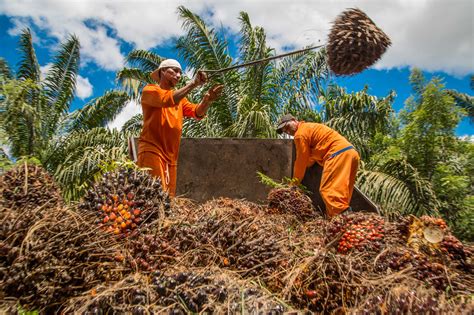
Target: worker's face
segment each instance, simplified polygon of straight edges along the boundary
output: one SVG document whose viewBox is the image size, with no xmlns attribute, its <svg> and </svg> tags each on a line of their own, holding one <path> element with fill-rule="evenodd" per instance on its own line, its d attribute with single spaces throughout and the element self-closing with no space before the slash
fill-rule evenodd
<svg viewBox="0 0 474 315">
<path fill-rule="evenodd" d="M 294 136 L 297 130 L 298 123 L 294 120 L 291 120 L 284 126 L 282 130 L 289 135 Z"/>
<path fill-rule="evenodd" d="M 181 73 L 181 69 L 177 68 L 169 67 L 171 68 L 167 68 L 163 69 L 161 74 L 162 78 L 163 79 L 167 81 L 170 85 L 174 87 L 179 81 L 181 77 L 182 71 Z"/>
</svg>

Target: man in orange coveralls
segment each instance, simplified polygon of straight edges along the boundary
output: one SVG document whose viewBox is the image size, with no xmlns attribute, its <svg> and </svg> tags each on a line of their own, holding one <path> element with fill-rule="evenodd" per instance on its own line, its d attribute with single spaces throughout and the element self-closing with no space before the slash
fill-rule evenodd
<svg viewBox="0 0 474 315">
<path fill-rule="evenodd" d="M 299 121 L 289 114 L 281 117 L 277 127 L 277 132 L 280 133 L 284 132 L 294 137 L 294 141 L 296 149 L 296 160 L 294 165 L 293 176 L 299 184 L 304 177 L 306 168 L 311 166 L 316 162 L 323 167 L 322 177 L 320 187 L 320 192 L 326 206 L 327 216 L 332 217 L 350 209 L 349 205 L 352 195 L 359 162 L 359 155 L 352 145 L 341 135 L 336 131 L 322 124 Z"/>
<path fill-rule="evenodd" d="M 199 119 L 204 117 L 211 103 L 219 96 L 223 89 L 223 85 L 216 85 L 210 88 L 199 104 L 191 104 L 186 97 L 192 90 L 206 83 L 207 77 L 204 72 L 199 72 L 191 82 L 179 89 L 174 89 L 181 77 L 182 73 L 181 66 L 177 60 L 167 59 L 160 63 L 159 67 L 151 74 L 152 79 L 160 84 L 149 84 L 143 88 L 141 100 L 143 115 L 143 128 L 139 140 L 137 166 L 151 168 L 150 173 L 154 176 L 160 176 L 163 189 L 168 192 L 170 196 L 175 196 L 176 190 L 177 165 L 183 122 L 183 116 Z"/>
</svg>

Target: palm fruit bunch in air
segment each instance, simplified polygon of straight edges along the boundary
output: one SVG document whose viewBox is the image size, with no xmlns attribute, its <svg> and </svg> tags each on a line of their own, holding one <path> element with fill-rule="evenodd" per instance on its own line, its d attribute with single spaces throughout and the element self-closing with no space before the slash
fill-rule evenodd
<svg viewBox="0 0 474 315">
<path fill-rule="evenodd" d="M 146 172 L 131 168 L 119 167 L 113 171 L 106 172 L 99 181 L 92 186 L 86 193 L 80 207 L 94 212 L 97 216 L 97 224 L 102 227 L 105 231 L 115 234 L 121 237 L 126 237 L 144 222 L 150 222 L 168 213 L 170 209 L 170 200 L 168 194 L 162 190 L 160 179 L 155 179 Z"/>
<path fill-rule="evenodd" d="M 371 250 L 378 251 L 381 247 L 385 232 L 384 227 L 385 221 L 381 216 L 358 213 L 348 215 L 342 215 L 338 216 L 331 221 L 328 227 L 327 241 L 330 242 L 336 238 L 340 237 L 338 242 L 337 251 L 344 254 L 353 251 L 366 251 Z"/>
<path fill-rule="evenodd" d="M 365 13 L 358 9 L 353 8 L 345 11 L 336 18 L 329 34 L 327 49 L 328 59 L 328 65 L 335 74 L 340 75 L 349 75 L 359 73 L 376 62 L 391 44 L 389 37 L 379 28 L 375 24 Z"/>
</svg>

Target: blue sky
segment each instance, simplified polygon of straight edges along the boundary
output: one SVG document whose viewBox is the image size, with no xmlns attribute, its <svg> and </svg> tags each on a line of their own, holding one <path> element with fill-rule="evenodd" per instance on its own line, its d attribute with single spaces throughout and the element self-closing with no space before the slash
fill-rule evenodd
<svg viewBox="0 0 474 315">
<path fill-rule="evenodd" d="M 123 58 L 134 48 L 152 50 L 164 57 L 177 58 L 176 52 L 171 49 L 172 40 L 183 33 L 176 11 L 177 5 L 183 5 L 203 17 L 208 24 L 218 28 L 223 27 L 228 34 L 236 34 L 239 28 L 238 15 L 241 10 L 247 12 L 254 26 L 262 26 L 266 31 L 269 45 L 276 48 L 277 52 L 283 52 L 286 47 L 300 48 L 326 38 L 331 22 L 340 12 L 348 7 L 358 7 L 368 14 L 392 39 L 393 44 L 379 62 L 372 68 L 354 76 L 337 78 L 337 83 L 352 91 L 357 91 L 368 85 L 370 94 L 382 97 L 394 89 L 398 95 L 393 106 L 398 112 L 411 92 L 408 80 L 411 67 L 417 67 L 423 70 L 427 79 L 437 76 L 443 79 L 446 87 L 473 95 L 469 85 L 471 76 L 474 72 L 474 30 L 473 19 L 474 5 L 472 0 L 415 0 L 411 1 L 397 0 L 330 1 L 282 0 L 239 1 L 221 0 L 189 0 L 177 1 L 127 0 L 123 1 L 101 0 L 62 1 L 58 0 L 14 1 L 0 0 L 0 57 L 5 58 L 14 70 L 19 60 L 17 50 L 19 33 L 24 26 L 32 28 L 39 64 L 46 69 L 59 42 L 71 33 L 77 34 L 81 43 L 81 64 L 77 95 L 72 109 L 81 107 L 93 98 L 101 95 L 107 90 L 116 88 L 115 74 L 123 65 Z M 140 108 L 136 105 L 129 105 L 111 126 L 118 127 Z M 456 130 L 458 135 L 474 135 L 474 127 L 465 119 Z"/>
</svg>

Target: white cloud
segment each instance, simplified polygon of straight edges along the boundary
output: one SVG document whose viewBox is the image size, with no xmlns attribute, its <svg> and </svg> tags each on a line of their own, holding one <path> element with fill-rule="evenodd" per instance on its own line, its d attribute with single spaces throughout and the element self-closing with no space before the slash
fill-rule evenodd
<svg viewBox="0 0 474 315">
<path fill-rule="evenodd" d="M 297 48 L 318 43 L 318 39 L 324 43 L 332 22 L 338 14 L 348 7 L 358 7 L 368 14 L 392 39 L 393 44 L 376 67 L 382 69 L 407 66 L 415 66 L 430 71 L 444 71 L 451 74 L 462 75 L 474 72 L 474 35 L 473 18 L 474 2 L 470 0 L 378 0 L 354 0 L 338 1 L 316 0 L 259 0 L 224 1 L 220 0 L 163 0 L 155 1 L 147 0 L 125 1 L 103 0 L 63 1 L 55 0 L 17 1 L 0 1 L 0 11 L 9 16 L 25 18 L 30 18 L 29 22 L 59 39 L 64 39 L 68 33 L 75 33 L 81 39 L 82 53 L 86 61 L 93 61 L 106 70 L 117 70 L 122 66 L 123 54 L 128 53 L 120 51 L 120 39 L 127 42 L 138 48 L 147 49 L 166 44 L 171 39 L 182 34 L 181 23 L 177 15 L 177 7 L 182 4 L 215 25 L 226 27 L 235 32 L 239 30 L 238 13 L 243 10 L 249 14 L 252 24 L 261 26 L 266 30 L 268 43 L 279 51 L 288 46 Z M 18 22 L 14 30 L 19 28 Z"/>
<path fill-rule="evenodd" d="M 134 100 L 131 100 L 123 109 L 112 122 L 109 123 L 107 127 L 110 129 L 116 129 L 120 130 L 125 123 L 126 122 L 131 118 L 137 114 L 142 113 L 141 105 L 137 104 Z"/>
<path fill-rule="evenodd" d="M 90 80 L 79 75 L 77 78 L 76 87 L 76 96 L 83 100 L 89 97 L 93 94 L 93 87 L 89 81 Z"/>
<path fill-rule="evenodd" d="M 40 66 L 40 74 L 41 80 L 44 80 L 48 71 L 51 69 L 52 65 L 52 63 L 49 63 L 43 66 Z"/>
<path fill-rule="evenodd" d="M 458 137 L 460 140 L 469 142 L 474 143 L 474 135 L 462 135 Z"/>
</svg>

